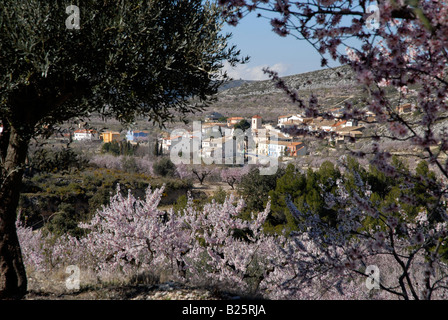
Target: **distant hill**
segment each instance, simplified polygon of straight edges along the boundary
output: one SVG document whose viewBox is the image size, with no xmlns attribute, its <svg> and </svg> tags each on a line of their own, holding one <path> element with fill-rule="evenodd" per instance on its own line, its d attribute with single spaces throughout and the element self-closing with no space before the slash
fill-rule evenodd
<svg viewBox="0 0 448 320">
<path fill-rule="evenodd" d="M 257 81 L 253 80 L 245 80 L 239 79 L 241 80 L 232 80 L 228 81 L 222 85 L 220 86 L 219 91 L 222 91 L 234 88 L 236 88 L 242 85 L 252 83 Z"/>
<path fill-rule="evenodd" d="M 282 77 L 288 87 L 297 90 L 304 90 L 328 88 L 351 85 L 355 84 L 355 79 L 352 70 L 347 66 L 343 66 L 335 68 L 319 70 L 305 73 Z M 275 87 L 275 83 L 271 80 L 258 81 L 236 80 L 231 82 L 230 82 L 228 88 L 222 87 L 221 91 L 221 95 L 246 95 L 263 94 L 275 92 L 281 92 L 281 90 Z"/>
<path fill-rule="evenodd" d="M 218 99 L 207 108 L 206 112 L 216 111 L 225 116 L 241 116 L 250 117 L 253 115 L 258 114 L 262 116 L 264 121 L 276 121 L 278 116 L 299 111 L 297 105 L 293 104 L 285 92 L 278 88 L 272 80 L 255 81 L 239 80 L 234 80 L 223 86 L 216 96 Z M 363 94 L 355 79 L 354 74 L 348 65 L 336 68 L 319 70 L 315 71 L 283 77 L 282 78 L 290 89 L 297 91 L 298 95 L 306 101 L 309 97 L 311 92 L 319 97 L 319 102 L 323 108 L 335 107 L 342 103 L 347 99 L 352 99 L 355 105 L 359 97 Z"/>
</svg>

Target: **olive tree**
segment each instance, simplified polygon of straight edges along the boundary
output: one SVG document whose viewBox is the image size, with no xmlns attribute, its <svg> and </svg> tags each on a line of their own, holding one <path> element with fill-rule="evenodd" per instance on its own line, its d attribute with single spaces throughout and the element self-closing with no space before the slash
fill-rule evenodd
<svg viewBox="0 0 448 320">
<path fill-rule="evenodd" d="M 51 0 L 5 0 L 0 2 L 0 118 L 3 128 L 0 143 L 0 298 L 22 298 L 27 289 L 27 280 L 15 227 L 16 215 L 24 167 L 30 140 L 37 137 L 45 138 L 64 121 L 75 118 L 87 118 L 93 113 L 98 113 L 105 117 L 114 117 L 125 123 L 139 116 L 147 117 L 150 122 L 161 125 L 174 119 L 176 114 L 183 120 L 187 113 L 203 109 L 226 76 L 220 71 L 224 60 L 234 64 L 242 61 L 236 48 L 227 45 L 228 35 L 221 34 L 222 18 L 215 5 L 198 0 L 137 0 L 133 1 L 115 0 L 75 0 L 71 1 Z"/>
</svg>

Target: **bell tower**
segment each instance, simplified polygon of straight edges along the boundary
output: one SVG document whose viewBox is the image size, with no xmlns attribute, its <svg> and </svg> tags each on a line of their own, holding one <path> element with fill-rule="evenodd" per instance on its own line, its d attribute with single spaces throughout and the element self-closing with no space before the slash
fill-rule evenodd
<svg viewBox="0 0 448 320">
<path fill-rule="evenodd" d="M 261 116 L 257 115 L 254 115 L 252 118 L 251 127 L 252 131 L 254 129 L 261 129 L 262 127 L 262 120 Z"/>
</svg>

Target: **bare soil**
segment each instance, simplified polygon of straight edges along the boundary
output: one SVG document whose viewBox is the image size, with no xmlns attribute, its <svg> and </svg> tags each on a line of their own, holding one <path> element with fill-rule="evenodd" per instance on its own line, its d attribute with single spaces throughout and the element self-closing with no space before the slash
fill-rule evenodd
<svg viewBox="0 0 448 320">
<path fill-rule="evenodd" d="M 28 293 L 25 297 L 25 300 L 219 300 L 240 299 L 240 296 L 223 291 L 216 288 L 199 287 L 181 283 L 157 277 L 149 277 L 130 280 L 119 281 L 115 280 L 108 282 L 100 282 L 94 279 L 94 275 L 81 273 L 81 276 L 79 288 L 73 289 L 68 289 L 66 283 L 68 275 L 60 271 L 47 274 L 31 274 L 28 278 Z"/>
</svg>

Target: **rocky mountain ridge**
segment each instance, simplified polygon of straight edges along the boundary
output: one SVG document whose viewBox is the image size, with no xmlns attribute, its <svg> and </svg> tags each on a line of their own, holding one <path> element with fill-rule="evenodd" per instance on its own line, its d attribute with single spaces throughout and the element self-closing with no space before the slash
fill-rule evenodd
<svg viewBox="0 0 448 320">
<path fill-rule="evenodd" d="M 304 90 L 313 90 L 352 85 L 357 84 L 353 72 L 349 66 L 340 66 L 342 67 L 331 68 L 282 77 L 283 82 L 284 81 L 288 88 L 299 91 Z M 238 80 L 229 88 L 221 91 L 218 95 L 241 96 L 247 96 L 282 92 L 282 90 L 276 87 L 275 82 L 271 80 L 257 81 L 251 81 Z"/>
<path fill-rule="evenodd" d="M 227 84 L 231 87 L 219 92 L 216 96 L 216 100 L 207 109 L 203 114 L 196 114 L 197 119 L 203 119 L 206 114 L 212 112 L 218 112 L 227 117 L 235 116 L 250 117 L 256 114 L 262 116 L 263 121 L 269 121 L 276 122 L 279 115 L 292 113 L 300 111 L 297 104 L 293 103 L 284 90 L 277 87 L 275 82 L 271 80 L 257 81 L 252 81 L 236 80 L 232 83 Z M 300 99 L 307 101 L 310 97 L 311 93 L 319 98 L 319 103 L 324 108 L 330 108 L 338 106 L 346 100 L 351 98 L 355 104 L 363 94 L 362 88 L 358 86 L 353 72 L 349 66 L 340 66 L 342 67 L 331 68 L 283 77 L 281 78 L 289 89 L 296 91 Z"/>
</svg>

